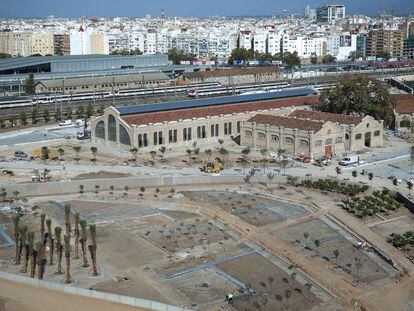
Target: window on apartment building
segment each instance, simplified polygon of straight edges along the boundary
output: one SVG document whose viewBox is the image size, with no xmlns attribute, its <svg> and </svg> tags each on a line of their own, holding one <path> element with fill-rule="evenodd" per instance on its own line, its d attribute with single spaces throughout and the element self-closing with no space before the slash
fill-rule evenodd
<svg viewBox="0 0 414 311">
<path fill-rule="evenodd" d="M 172 143 L 177 142 L 178 130 L 176 129 L 172 130 L 169 130 L 169 143 Z"/>
<path fill-rule="evenodd" d="M 349 134 L 345 134 L 345 139 L 348 140 L 349 140 Z"/>
<path fill-rule="evenodd" d="M 317 140 L 315 143 L 315 147 L 319 147 L 322 146 L 322 140 Z"/>
<path fill-rule="evenodd" d="M 410 128 L 411 126 L 411 124 L 409 120 L 405 119 L 403 119 L 400 123 L 400 127 L 403 128 Z"/>
<path fill-rule="evenodd" d="M 206 138 L 206 130 L 205 126 L 198 126 L 197 129 L 197 137 L 198 139 L 202 139 Z"/>
<path fill-rule="evenodd" d="M 224 135 L 228 135 L 228 125 L 226 121 L 224 124 Z"/>
<path fill-rule="evenodd" d="M 259 132 L 258 135 L 258 139 L 263 139 L 261 140 L 265 139 L 265 134 L 261 132 Z"/>
<path fill-rule="evenodd" d="M 355 137 L 356 140 L 358 140 L 362 139 L 362 134 L 356 134 Z"/>
<path fill-rule="evenodd" d="M 148 146 L 148 142 L 147 135 L 146 133 L 142 134 L 138 134 L 138 146 L 141 147 L 146 147 Z"/>
<path fill-rule="evenodd" d="M 271 135 L 271 141 L 278 142 L 279 140 L 279 136 L 277 135 Z"/>
<path fill-rule="evenodd" d="M 380 136 L 380 131 L 378 130 L 374 132 L 374 136 Z"/>
<path fill-rule="evenodd" d="M 237 129 L 237 133 L 238 135 L 241 131 L 241 121 L 237 121 L 236 125 Z"/>
<path fill-rule="evenodd" d="M 335 143 L 338 144 L 343 142 L 343 138 L 342 137 L 338 137 L 335 139 Z"/>
<path fill-rule="evenodd" d="M 153 144 L 155 145 L 159 145 L 163 144 L 163 135 L 162 131 L 158 131 L 160 132 L 154 132 L 153 135 Z"/>
<path fill-rule="evenodd" d="M 285 140 L 285 144 L 292 145 L 293 143 L 293 138 L 289 137 L 286 137 Z"/>
<path fill-rule="evenodd" d="M 306 140 L 300 140 L 300 147 L 301 147 L 305 148 L 309 146 L 309 142 Z"/>
<path fill-rule="evenodd" d="M 184 141 L 188 141 L 192 139 L 192 130 L 189 126 L 189 128 L 184 128 L 183 131 L 183 139 Z"/>
</svg>

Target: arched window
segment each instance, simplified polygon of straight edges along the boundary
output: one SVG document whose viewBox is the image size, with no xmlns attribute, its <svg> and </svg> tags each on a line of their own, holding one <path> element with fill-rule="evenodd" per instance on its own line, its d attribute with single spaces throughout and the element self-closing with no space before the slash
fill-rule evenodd
<svg viewBox="0 0 414 311">
<path fill-rule="evenodd" d="M 356 134 L 355 137 L 356 140 L 358 140 L 362 139 L 362 134 Z"/>
<path fill-rule="evenodd" d="M 246 131 L 244 132 L 246 137 L 251 137 L 252 136 L 252 132 L 248 130 L 244 130 Z"/>
<path fill-rule="evenodd" d="M 411 124 L 409 120 L 405 119 L 403 119 L 400 123 L 400 127 L 405 128 L 410 128 L 411 126 Z"/>
<path fill-rule="evenodd" d="M 117 139 L 116 134 L 116 121 L 114 117 L 115 116 L 109 115 L 108 120 L 108 138 L 111 142 L 112 141 L 116 142 Z"/>
<path fill-rule="evenodd" d="M 374 136 L 380 136 L 380 131 L 378 130 L 374 132 Z"/>
<path fill-rule="evenodd" d="M 345 139 L 348 140 L 349 140 L 349 134 L 345 134 Z"/>
<path fill-rule="evenodd" d="M 306 140 L 300 140 L 300 147 L 305 148 L 307 148 L 309 146 L 309 142 Z"/>
<path fill-rule="evenodd" d="M 265 134 L 260 132 L 258 134 L 258 139 L 265 139 Z"/>
<path fill-rule="evenodd" d="M 271 140 L 275 142 L 279 141 L 279 136 L 277 135 L 271 135 Z"/>
<path fill-rule="evenodd" d="M 285 139 L 285 143 L 289 145 L 292 145 L 293 143 L 293 138 L 289 137 L 286 137 Z"/>
<path fill-rule="evenodd" d="M 105 125 L 104 121 L 99 121 L 96 126 L 95 131 L 95 136 L 100 139 L 105 139 Z"/>
<path fill-rule="evenodd" d="M 127 131 L 123 125 L 120 125 L 119 128 L 120 139 L 120 143 L 124 145 L 131 145 L 131 142 L 130 137 Z"/>
<path fill-rule="evenodd" d="M 319 147 L 322 146 L 322 140 L 317 140 L 315 143 L 315 147 Z"/>
<path fill-rule="evenodd" d="M 333 139 L 331 138 L 329 138 L 325 140 L 325 144 L 326 146 L 331 145 L 332 145 L 333 141 Z"/>
</svg>

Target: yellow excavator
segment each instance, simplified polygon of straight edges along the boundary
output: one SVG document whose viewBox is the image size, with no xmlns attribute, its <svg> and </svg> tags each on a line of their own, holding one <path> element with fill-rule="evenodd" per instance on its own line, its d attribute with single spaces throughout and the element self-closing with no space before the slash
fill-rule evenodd
<svg viewBox="0 0 414 311">
<path fill-rule="evenodd" d="M 44 156 L 41 149 L 36 149 L 38 150 L 35 150 L 31 157 L 33 159 L 39 158 L 43 160 L 44 160 Z M 48 154 L 47 159 L 57 159 L 58 157 L 59 156 L 57 152 L 52 150 L 48 150 Z"/>
<path fill-rule="evenodd" d="M 202 161 L 202 167 L 201 165 L 200 170 L 201 172 L 210 173 L 221 173 L 219 172 L 223 170 L 223 164 L 220 162 L 208 162 L 205 160 Z"/>
</svg>

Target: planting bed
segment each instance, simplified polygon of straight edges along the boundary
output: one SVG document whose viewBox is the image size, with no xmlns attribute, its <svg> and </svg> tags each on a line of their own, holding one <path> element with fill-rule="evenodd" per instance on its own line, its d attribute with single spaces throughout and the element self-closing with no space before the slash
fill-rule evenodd
<svg viewBox="0 0 414 311">
<path fill-rule="evenodd" d="M 210 191 L 208 192 L 185 192 L 184 194 L 191 199 L 199 201 L 204 201 L 208 203 L 217 205 L 228 212 L 239 217 L 248 223 L 257 226 L 263 226 L 268 224 L 280 222 L 289 219 L 297 218 L 305 215 L 309 213 L 304 206 L 286 201 L 278 200 L 260 196 L 253 195 L 246 193 L 241 193 L 226 191 Z"/>
</svg>

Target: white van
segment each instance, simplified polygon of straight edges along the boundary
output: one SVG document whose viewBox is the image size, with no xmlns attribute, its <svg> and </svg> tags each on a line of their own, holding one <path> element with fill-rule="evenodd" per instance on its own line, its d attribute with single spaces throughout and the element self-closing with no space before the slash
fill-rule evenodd
<svg viewBox="0 0 414 311">
<path fill-rule="evenodd" d="M 59 125 L 60 126 L 68 126 L 72 124 L 72 121 L 70 120 L 64 120 L 60 122 Z"/>
<path fill-rule="evenodd" d="M 352 155 L 342 158 L 339 164 L 343 166 L 356 165 L 360 164 L 360 160 L 359 156 L 353 155 Z"/>
</svg>

